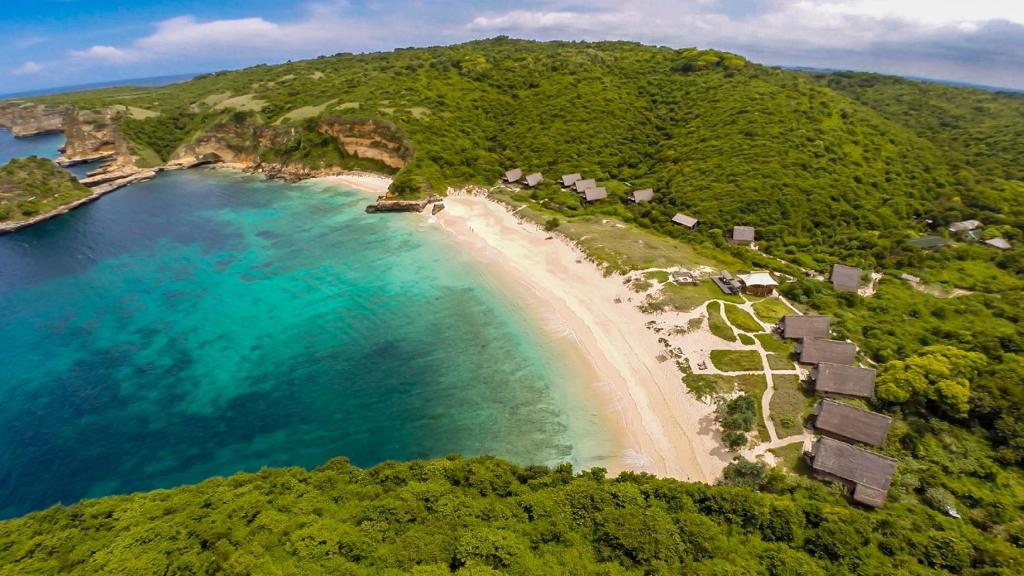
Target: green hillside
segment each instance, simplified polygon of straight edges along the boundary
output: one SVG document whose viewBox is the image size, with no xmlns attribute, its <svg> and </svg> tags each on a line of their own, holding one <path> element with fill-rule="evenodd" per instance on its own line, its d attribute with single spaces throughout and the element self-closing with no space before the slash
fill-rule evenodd
<svg viewBox="0 0 1024 576">
<path fill-rule="evenodd" d="M 0 573 L 24 575 L 163 574 L 370 574 L 669 575 L 837 575 L 944 574 L 1011 575 L 1024 570 L 1024 554 L 1001 540 L 989 538 L 973 527 L 920 506 L 893 506 L 873 514 L 850 508 L 836 493 L 815 482 L 793 480 L 755 465 L 732 466 L 724 486 L 710 486 L 629 474 L 607 480 L 600 470 L 573 475 L 570 468 L 519 467 L 491 458 L 384 464 L 369 470 L 356 469 L 340 458 L 313 472 L 290 468 L 209 480 L 196 486 L 88 501 L 0 523 Z"/>
<path fill-rule="evenodd" d="M 469 183 L 493 184 L 506 167 L 543 171 L 550 181 L 534 197 L 567 217 L 592 212 L 614 215 L 673 236 L 712 242 L 735 224 L 757 225 L 763 251 L 822 271 L 838 259 L 874 268 L 907 265 L 902 240 L 955 220 L 978 214 L 990 215 L 1016 240 L 1024 223 L 1021 209 L 1001 210 L 1022 193 L 1020 127 L 1024 122 L 1022 99 L 954 88 L 896 88 L 911 95 L 902 105 L 890 103 L 891 79 L 859 76 L 818 77 L 754 65 L 735 55 L 713 51 L 677 50 L 626 43 L 541 43 L 501 38 L 453 46 L 360 55 L 343 54 L 312 60 L 208 75 L 170 87 L 111 89 L 38 99 L 94 107 L 114 105 L 131 107 L 121 127 L 141 156 L 154 162 L 168 159 L 182 144 L 229 121 L 316 130 L 312 118 L 379 119 L 393 123 L 411 143 L 415 156 L 395 180 L 395 193 L 419 195 Z M 557 175 L 578 171 L 607 183 L 611 199 L 588 209 L 553 185 Z M 652 185 L 659 192 L 654 203 L 638 208 L 624 204 L 627 190 Z M 668 222 L 676 211 L 688 212 L 706 222 L 698 232 L 681 232 Z M 344 163 L 337 153 L 327 149 L 323 154 L 303 154 L 328 165 Z M 294 149 L 333 145 L 313 139 L 288 143 Z M 288 157 L 275 149 L 270 157 Z"/>
<path fill-rule="evenodd" d="M 61 206 L 89 196 L 90 190 L 79 183 L 75 177 L 59 167 L 51 161 L 33 156 L 28 158 L 12 160 L 0 169 L 0 224 L 19 222 L 45 213 Z"/>
</svg>

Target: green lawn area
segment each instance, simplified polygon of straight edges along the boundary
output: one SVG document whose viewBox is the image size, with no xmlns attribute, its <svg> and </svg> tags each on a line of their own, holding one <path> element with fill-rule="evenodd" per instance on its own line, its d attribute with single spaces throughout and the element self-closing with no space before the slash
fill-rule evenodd
<svg viewBox="0 0 1024 576">
<path fill-rule="evenodd" d="M 763 369 L 763 367 L 759 353 L 751 350 L 712 350 L 710 353 L 711 360 L 714 366 L 719 370 L 728 372 L 737 371 L 758 371 Z"/>
<path fill-rule="evenodd" d="M 770 404 L 771 417 L 779 437 L 783 438 L 801 433 L 803 421 L 813 408 L 814 398 L 801 391 L 799 378 L 794 375 L 773 375 L 774 391 Z"/>
<path fill-rule="evenodd" d="M 602 262 L 612 271 L 619 272 L 648 268 L 657 268 L 709 266 L 716 269 L 743 268 L 743 263 L 723 251 L 710 247 L 696 246 L 665 237 L 609 217 L 586 216 L 563 222 L 558 231 L 581 245 L 589 255 Z"/>
<path fill-rule="evenodd" d="M 791 341 L 784 340 L 773 334 L 756 334 L 754 337 L 758 340 L 767 352 L 787 356 L 795 352 L 795 344 Z"/>
<path fill-rule="evenodd" d="M 662 290 L 662 299 L 669 306 L 681 312 L 685 312 L 695 309 L 710 300 L 715 299 L 734 302 L 741 302 L 740 296 L 732 295 L 725 295 L 711 280 L 706 280 L 694 285 L 686 285 L 666 284 Z"/>
<path fill-rule="evenodd" d="M 721 314 L 721 304 L 718 302 L 713 302 L 708 305 L 709 328 L 712 334 L 727 341 L 734 342 L 737 340 L 733 330 L 725 321 Z"/>
<path fill-rule="evenodd" d="M 768 354 L 767 356 L 769 367 L 773 370 L 795 370 L 795 365 L 789 355 L 777 354 Z"/>
<path fill-rule="evenodd" d="M 645 278 L 649 280 L 656 281 L 662 283 L 668 282 L 670 276 L 668 272 L 659 270 L 657 271 L 652 271 L 645 273 Z"/>
<path fill-rule="evenodd" d="M 737 328 L 744 331 L 756 333 L 764 331 L 764 327 L 759 323 L 745 310 L 735 305 L 729 304 L 725 304 L 725 313 L 731 323 Z"/>
<path fill-rule="evenodd" d="M 753 308 L 758 317 L 762 320 L 770 324 L 777 324 L 784 316 L 794 313 L 791 309 L 784 304 L 777 298 L 769 297 L 753 303 Z"/>
<path fill-rule="evenodd" d="M 753 337 L 745 333 L 737 333 L 737 335 L 739 342 L 745 345 L 754 345 L 755 341 Z"/>
<path fill-rule="evenodd" d="M 803 443 L 796 443 L 770 450 L 779 460 L 779 465 L 785 470 L 792 473 L 801 474 L 809 474 L 810 471 L 803 457 Z"/>
</svg>

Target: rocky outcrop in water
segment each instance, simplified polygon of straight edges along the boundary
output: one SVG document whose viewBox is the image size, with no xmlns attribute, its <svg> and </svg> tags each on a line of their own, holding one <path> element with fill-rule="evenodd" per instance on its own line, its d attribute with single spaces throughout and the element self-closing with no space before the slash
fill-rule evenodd
<svg viewBox="0 0 1024 576">
<path fill-rule="evenodd" d="M 379 197 L 375 203 L 366 207 L 366 213 L 372 213 L 407 212 L 422 212 L 429 205 L 442 202 L 442 197 L 433 194 L 430 198 L 419 200 L 404 200 L 383 196 Z"/>
</svg>

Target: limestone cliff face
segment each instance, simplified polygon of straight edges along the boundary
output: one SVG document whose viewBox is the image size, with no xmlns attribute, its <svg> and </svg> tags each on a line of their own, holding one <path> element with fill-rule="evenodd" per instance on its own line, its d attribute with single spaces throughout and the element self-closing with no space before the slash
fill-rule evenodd
<svg viewBox="0 0 1024 576">
<path fill-rule="evenodd" d="M 15 102 L 0 102 L 0 126 L 9 128 L 14 136 L 23 137 L 51 133 L 63 132 L 63 124 L 65 115 L 74 109 L 69 106 L 57 106 L 27 103 L 14 101 Z"/>
<path fill-rule="evenodd" d="M 296 179 L 320 176 L 345 171 L 341 166 L 311 166 L 291 160 L 289 156 L 307 129 L 294 126 L 272 126 L 227 122 L 213 128 L 179 149 L 168 164 L 176 166 L 188 166 L 202 163 L 219 162 L 240 165 L 265 172 L 273 176 Z M 382 122 L 367 120 L 334 119 L 321 121 L 316 128 L 317 132 L 332 137 L 348 155 L 364 159 L 374 160 L 394 170 L 403 168 L 411 158 L 412 151 L 396 128 Z"/>
<path fill-rule="evenodd" d="M 348 153 L 362 158 L 377 160 L 394 169 L 402 169 L 411 158 L 412 152 L 396 128 L 382 122 L 367 120 L 343 120 L 336 119 L 320 121 L 318 131 L 330 135 L 336 139 Z"/>
<path fill-rule="evenodd" d="M 63 120 L 63 129 L 67 138 L 67 142 L 58 163 L 66 165 L 99 160 L 107 160 L 121 167 L 134 166 L 134 158 L 124 137 L 116 129 L 123 112 L 112 108 L 96 110 L 70 110 L 65 113 Z"/>
</svg>

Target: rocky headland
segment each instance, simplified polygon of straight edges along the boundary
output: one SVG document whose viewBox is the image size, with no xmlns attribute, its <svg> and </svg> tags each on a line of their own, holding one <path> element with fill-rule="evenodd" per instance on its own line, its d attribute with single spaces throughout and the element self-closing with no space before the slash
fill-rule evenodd
<svg viewBox="0 0 1024 576">
<path fill-rule="evenodd" d="M 310 126 L 271 126 L 231 121 L 214 126 L 177 150 L 166 163 L 158 166 L 146 166 L 117 127 L 127 111 L 116 106 L 84 111 L 69 105 L 59 106 L 14 101 L 0 103 L 0 126 L 9 128 L 17 138 L 47 133 L 63 132 L 67 140 L 56 163 L 64 167 L 87 163 L 101 164 L 80 181 L 94 193 L 76 206 L 128 185 L 148 180 L 163 170 L 187 169 L 205 165 L 218 164 L 290 182 L 349 174 L 353 170 L 293 155 L 296 142 L 309 132 Z M 394 173 L 403 168 L 413 157 L 412 148 L 397 128 L 386 122 L 368 119 L 333 118 L 320 120 L 315 127 L 316 133 L 336 142 L 339 155 L 378 165 L 382 173 Z M 382 195 L 366 212 L 420 212 L 428 205 L 441 201 L 437 196 L 421 200 L 404 200 Z M 65 212 L 74 206 L 62 206 L 51 214 L 41 215 L 28 224 Z"/>
</svg>

